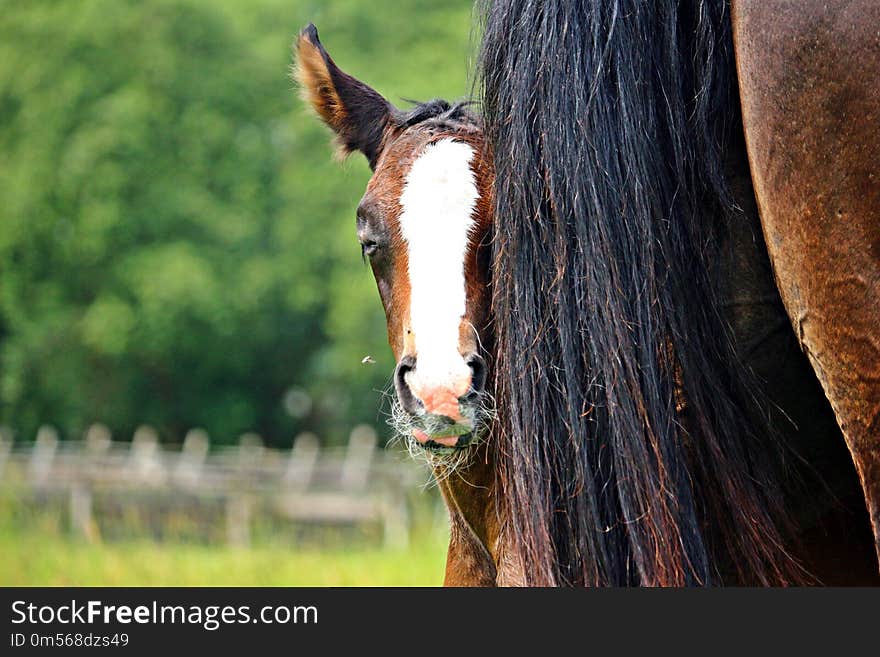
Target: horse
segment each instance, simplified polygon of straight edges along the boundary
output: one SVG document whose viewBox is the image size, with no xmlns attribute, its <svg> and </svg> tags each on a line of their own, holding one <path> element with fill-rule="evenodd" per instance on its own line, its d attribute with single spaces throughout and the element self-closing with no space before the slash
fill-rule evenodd
<svg viewBox="0 0 880 657">
<path fill-rule="evenodd" d="M 396 397 L 391 414 L 398 433 L 409 442 L 411 451 L 424 449 L 450 513 L 450 541 L 445 582 L 449 585 L 490 585 L 496 581 L 494 549 L 500 534 L 494 501 L 494 470 L 488 445 L 491 426 L 491 357 L 494 351 L 489 312 L 490 232 L 492 215 L 492 161 L 478 122 L 463 103 L 454 105 L 438 100 L 418 105 L 406 112 L 396 109 L 373 89 L 339 69 L 322 45 L 315 27 L 311 24 L 300 33 L 295 46 L 297 63 L 295 73 L 306 99 L 334 132 L 342 155 L 357 151 L 366 157 L 374 173 L 356 210 L 356 230 L 363 257 L 369 262 L 387 318 L 388 341 L 396 359 L 393 381 Z"/>
<path fill-rule="evenodd" d="M 464 106 L 433 100 L 404 113 L 335 65 L 310 25 L 297 38 L 298 77 L 308 100 L 337 136 L 343 152 L 362 151 L 374 172 L 357 212 L 357 232 L 387 313 L 389 341 L 398 363 L 394 376 L 400 427 L 411 442 L 430 453 L 451 520 L 446 584 L 698 584 L 725 583 L 876 582 L 865 498 L 852 503 L 858 479 L 846 452 L 827 439 L 838 425 L 791 332 L 779 329 L 786 315 L 762 241 L 745 147 L 732 138 L 730 108 L 736 106 L 725 58 L 730 56 L 725 6 L 629 11 L 615 2 L 586 13 L 571 4 L 498 2 L 489 10 L 482 56 L 485 118 L 481 121 Z M 800 462 L 840 477 L 828 485 L 829 496 L 785 484 L 786 449 L 777 444 L 764 394 L 809 430 L 796 430 Z M 644 90 L 632 52 L 632 38 L 657 39 L 660 85 Z M 583 142 L 572 143 L 572 127 L 595 129 Z M 792 499 L 801 502 L 798 528 L 791 526 Z M 527 9 L 542 13 L 531 21 L 516 20 Z M 670 114 L 655 113 L 661 92 Z M 491 412 L 489 389 L 499 401 L 496 415 Z M 607 112 L 612 97 L 623 119 Z M 558 59 L 569 52 L 579 66 Z"/>
</svg>

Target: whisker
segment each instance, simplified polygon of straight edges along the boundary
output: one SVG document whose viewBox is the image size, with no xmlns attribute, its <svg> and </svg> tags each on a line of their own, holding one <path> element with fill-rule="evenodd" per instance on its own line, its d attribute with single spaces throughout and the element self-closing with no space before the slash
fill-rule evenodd
<svg viewBox="0 0 880 657">
<path fill-rule="evenodd" d="M 413 435 L 413 430 L 422 428 L 420 419 L 405 410 L 394 395 L 388 394 L 391 401 L 386 419 L 393 432 L 389 445 L 402 445 L 413 461 L 429 465 L 433 477 L 424 487 L 442 482 L 455 475 L 463 477 L 466 470 L 472 465 L 476 450 L 472 448 L 483 439 L 496 416 L 494 396 L 484 391 L 479 396 L 477 405 L 473 411 L 473 421 L 475 432 L 466 448 L 452 448 L 426 449 Z"/>
</svg>

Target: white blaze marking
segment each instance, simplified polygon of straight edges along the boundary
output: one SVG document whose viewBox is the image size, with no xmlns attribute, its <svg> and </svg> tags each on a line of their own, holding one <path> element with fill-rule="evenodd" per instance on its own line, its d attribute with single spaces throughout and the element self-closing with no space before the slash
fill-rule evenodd
<svg viewBox="0 0 880 657">
<path fill-rule="evenodd" d="M 403 210 L 400 220 L 401 232 L 408 245 L 408 271 L 411 285 L 410 320 L 415 339 L 417 361 L 413 383 L 422 388 L 445 387 L 471 374 L 458 349 L 460 324 L 466 310 L 465 263 L 471 230 L 474 226 L 473 212 L 479 195 L 470 165 L 474 152 L 469 145 L 446 138 L 428 147 L 411 166 L 400 201 Z"/>
</svg>

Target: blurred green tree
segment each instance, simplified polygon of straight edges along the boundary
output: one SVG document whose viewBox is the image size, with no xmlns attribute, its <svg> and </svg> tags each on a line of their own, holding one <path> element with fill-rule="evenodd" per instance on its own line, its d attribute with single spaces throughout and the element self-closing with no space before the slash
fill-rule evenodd
<svg viewBox="0 0 880 657">
<path fill-rule="evenodd" d="M 274 444 L 287 445 L 295 432 L 306 427 L 337 443 L 354 422 L 377 422 L 380 393 L 394 364 L 384 338 L 384 321 L 369 272 L 360 261 L 353 231 L 354 209 L 370 173 L 359 159 L 341 169 L 331 160 L 328 136 L 296 98 L 287 75 L 290 44 L 299 26 L 314 20 L 337 61 L 387 94 L 389 98 L 464 95 L 470 38 L 470 3 L 394 2 L 384 9 L 372 2 L 195 1 L 30 0 L 4 3 L 0 18 L 0 419 L 28 437 L 45 421 L 76 438 L 89 422 L 102 421 L 126 438 L 140 422 L 153 423 L 167 440 L 179 440 L 191 426 L 204 426 L 216 442 L 228 442 L 245 430 L 256 430 Z M 375 357 L 377 365 L 360 364 L 367 353 Z"/>
</svg>

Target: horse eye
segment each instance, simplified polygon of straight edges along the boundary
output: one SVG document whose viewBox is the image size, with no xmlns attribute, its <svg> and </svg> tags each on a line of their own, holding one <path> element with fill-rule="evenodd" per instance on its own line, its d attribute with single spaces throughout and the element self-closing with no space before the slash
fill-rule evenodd
<svg viewBox="0 0 880 657">
<path fill-rule="evenodd" d="M 370 240 L 365 240 L 361 242 L 362 257 L 366 258 L 371 257 L 375 254 L 379 247 L 378 243 L 374 241 Z"/>
</svg>

